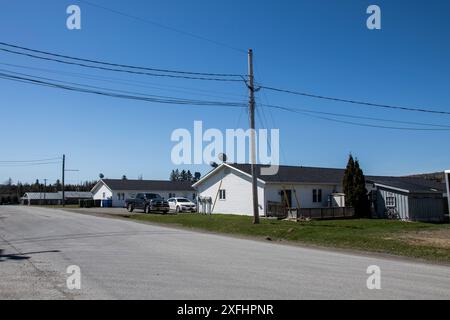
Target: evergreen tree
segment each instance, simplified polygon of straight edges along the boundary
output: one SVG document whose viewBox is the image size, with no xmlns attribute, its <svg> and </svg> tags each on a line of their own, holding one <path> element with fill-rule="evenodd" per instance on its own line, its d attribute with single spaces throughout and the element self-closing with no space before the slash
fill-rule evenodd
<svg viewBox="0 0 450 320">
<path fill-rule="evenodd" d="M 186 175 L 187 181 L 192 182 L 193 180 L 193 176 L 191 172 L 189 171 L 191 170 L 188 170 Z"/>
<path fill-rule="evenodd" d="M 193 180 L 194 183 L 199 181 L 201 178 L 201 173 L 199 172 L 195 172 Z"/>
<path fill-rule="evenodd" d="M 354 160 L 352 155 L 350 154 L 347 166 L 344 174 L 343 183 L 343 187 L 346 199 L 346 206 L 354 207 L 355 211 L 355 215 L 358 217 L 368 217 L 370 212 L 370 206 L 368 198 L 365 179 L 364 174 L 359 164 L 358 160 Z"/>
<path fill-rule="evenodd" d="M 183 181 L 187 181 L 187 172 L 184 170 L 182 170 L 180 176 L 180 180 Z"/>
<path fill-rule="evenodd" d="M 354 205 L 354 185 L 355 167 L 355 163 L 352 155 L 350 153 L 348 163 L 344 173 L 343 182 L 343 189 L 345 196 L 345 198 L 346 206 L 350 206 L 349 207 Z"/>
<path fill-rule="evenodd" d="M 177 176 L 176 178 L 175 170 L 172 170 L 170 176 L 170 181 L 175 182 L 173 181 L 177 181 Z"/>
<path fill-rule="evenodd" d="M 355 212 L 358 217 L 370 217 L 370 204 L 368 198 L 368 192 L 366 188 L 366 183 L 364 174 L 359 164 L 359 160 L 356 160 L 355 163 L 354 189 L 354 200 Z"/>
</svg>

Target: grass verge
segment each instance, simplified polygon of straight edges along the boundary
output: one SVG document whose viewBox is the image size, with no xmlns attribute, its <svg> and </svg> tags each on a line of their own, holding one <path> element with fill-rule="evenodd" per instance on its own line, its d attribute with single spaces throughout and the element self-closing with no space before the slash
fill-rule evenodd
<svg viewBox="0 0 450 320">
<path fill-rule="evenodd" d="M 299 222 L 294 222 L 263 219 L 260 225 L 253 225 L 251 217 L 227 215 L 216 215 L 208 216 L 195 214 L 169 215 L 142 214 L 142 215 L 123 216 L 133 220 L 144 221 L 218 233 L 245 236 L 275 241 L 288 241 L 303 244 L 388 254 L 416 258 L 434 262 L 450 263 L 450 224 L 433 224 L 380 220 L 359 219 L 353 220 L 309 221 Z"/>
</svg>

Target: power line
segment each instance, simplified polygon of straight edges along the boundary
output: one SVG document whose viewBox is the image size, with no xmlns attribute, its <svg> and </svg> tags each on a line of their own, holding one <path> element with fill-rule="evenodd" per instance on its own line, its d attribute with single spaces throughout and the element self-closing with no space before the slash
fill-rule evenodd
<svg viewBox="0 0 450 320">
<path fill-rule="evenodd" d="M 39 166 L 44 165 L 57 164 L 61 164 L 61 162 L 44 162 L 42 163 L 38 163 L 20 164 L 0 164 L 0 167 L 24 167 Z"/>
<path fill-rule="evenodd" d="M 136 16 L 114 9 L 110 8 L 100 5 L 84 0 L 78 0 L 79 2 L 107 11 L 132 19 L 161 28 L 187 36 L 198 39 L 204 41 L 236 51 L 242 53 L 246 54 L 247 51 L 215 40 L 211 39 L 189 32 L 172 27 L 164 25 L 160 23 L 151 20 Z"/>
<path fill-rule="evenodd" d="M 0 46 L 1 45 L 12 48 L 19 49 L 30 52 L 42 54 L 60 58 L 91 63 L 104 65 L 131 69 L 151 71 L 158 72 L 179 74 L 188 75 L 220 77 L 237 77 L 241 78 L 243 76 L 239 74 L 208 73 L 195 72 L 176 70 L 162 69 L 131 65 L 121 64 L 97 60 L 88 59 L 59 54 L 30 48 L 7 43 L 3 42 L 0 42 Z"/>
<path fill-rule="evenodd" d="M 313 98 L 328 100 L 337 102 L 341 102 L 353 104 L 364 105 L 374 107 L 385 108 L 390 109 L 394 109 L 406 111 L 420 112 L 438 114 L 450 115 L 450 112 L 446 111 L 428 109 L 424 108 L 416 108 L 399 106 L 383 104 L 379 104 L 368 102 L 353 100 L 344 99 L 326 96 L 312 94 L 308 93 L 300 92 L 295 91 L 269 87 L 263 85 L 259 87 L 259 88 L 277 92 L 290 94 L 308 97 Z"/>
<path fill-rule="evenodd" d="M 170 99 L 171 101 L 179 99 L 179 98 L 165 96 L 155 95 L 151 95 L 143 93 L 134 92 L 130 91 L 114 89 L 109 89 L 101 87 L 96 86 L 65 81 L 52 79 L 51 78 L 36 76 L 18 72 L 10 71 L 11 70 L 0 69 L 0 71 L 7 72 L 18 75 L 28 77 L 32 77 L 36 79 L 39 79 L 59 82 L 60 83 L 79 86 L 90 88 L 103 90 L 107 90 L 112 92 L 116 92 L 123 93 L 140 96 L 153 98 Z M 225 102 L 215 101 L 209 101 L 209 103 L 214 104 L 220 104 L 224 103 L 229 104 Z M 180 99 L 186 101 L 198 102 L 201 100 L 196 100 Z M 204 101 L 200 101 L 203 103 Z"/>
<path fill-rule="evenodd" d="M 25 163 L 42 162 L 55 160 L 59 160 L 62 158 L 57 157 L 55 158 L 40 159 L 34 160 L 1 160 L 0 163 Z"/>
<path fill-rule="evenodd" d="M 139 87 L 150 89 L 155 89 L 163 91 L 177 92 L 200 95 L 213 97 L 218 98 L 228 98 L 230 95 L 242 98 L 246 96 L 229 93 L 213 91 L 214 90 L 204 90 L 196 88 L 192 88 L 180 86 L 155 84 L 142 81 L 118 78 L 105 77 L 91 74 L 70 72 L 59 70 L 33 67 L 24 65 L 20 65 L 7 63 L 0 63 L 0 65 L 28 70 L 39 71 L 61 75 L 66 76 L 74 77 L 91 80 L 117 84 L 123 84 L 128 86 Z M 211 93 L 216 93 L 222 95 L 222 96 L 210 94 Z"/>
<path fill-rule="evenodd" d="M 396 123 L 403 124 L 408 124 L 424 126 L 429 126 L 433 127 L 446 128 L 450 129 L 450 125 L 430 123 L 410 121 L 406 121 L 389 119 L 380 118 L 354 115 L 339 113 L 326 112 L 307 109 L 296 108 L 292 108 L 280 106 L 266 104 L 262 106 L 264 106 L 275 109 L 285 110 L 286 111 L 297 112 L 297 111 L 305 113 L 318 114 L 333 116 L 367 120 Z"/>
<path fill-rule="evenodd" d="M 210 101 L 186 99 L 160 97 L 158 96 L 143 96 L 115 93 L 110 91 L 120 91 L 118 90 L 99 88 L 104 90 L 96 90 L 74 86 L 60 84 L 52 82 L 38 80 L 27 77 L 16 76 L 5 73 L 0 73 L 0 78 L 13 81 L 30 84 L 62 89 L 72 91 L 87 93 L 118 98 L 151 102 L 167 104 L 182 105 L 207 106 L 214 106 L 237 107 L 241 108 L 246 106 L 245 104 L 237 102 L 230 102 Z M 89 87 L 95 87 L 93 86 L 83 85 Z"/>
<path fill-rule="evenodd" d="M 60 63 L 70 65 L 74 65 L 94 69 L 117 72 L 132 74 L 142 75 L 156 77 L 162 77 L 179 79 L 194 80 L 210 81 L 229 82 L 242 82 L 242 79 L 216 78 L 201 77 L 187 76 L 167 74 L 161 74 L 146 72 L 128 70 L 113 68 L 99 66 L 89 65 L 82 63 L 60 60 L 60 59 L 44 57 L 29 53 L 20 52 L 13 50 L 2 48 L 0 50 L 9 53 L 33 58 L 38 59 Z"/>
<path fill-rule="evenodd" d="M 317 115 L 315 114 L 322 114 L 321 112 L 317 112 L 309 111 L 307 112 L 297 109 L 271 105 L 264 105 L 263 107 L 282 110 L 294 113 L 302 114 L 311 117 L 319 119 L 345 124 L 355 125 L 356 126 L 377 128 L 384 129 L 400 130 L 411 131 L 450 131 L 450 128 L 428 128 L 406 127 L 398 127 L 372 124 L 341 120 Z M 344 116 L 342 114 L 339 116 Z M 421 125 L 426 125 L 422 123 Z M 438 124 L 434 126 L 439 126 Z M 349 116 L 351 115 L 344 115 Z"/>
</svg>

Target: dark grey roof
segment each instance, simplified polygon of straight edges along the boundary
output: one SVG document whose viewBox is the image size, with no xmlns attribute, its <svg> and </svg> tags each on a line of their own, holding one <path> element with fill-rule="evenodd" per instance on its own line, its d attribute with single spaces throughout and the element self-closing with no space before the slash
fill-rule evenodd
<svg viewBox="0 0 450 320">
<path fill-rule="evenodd" d="M 329 183 L 342 184 L 345 169 L 310 167 L 292 166 L 280 166 L 277 175 L 269 176 L 261 176 L 261 167 L 268 167 L 261 165 L 257 165 L 258 178 L 269 183 Z M 410 192 L 423 193 L 431 193 L 435 192 L 442 193 L 446 192 L 446 184 L 422 178 L 406 177 L 372 176 L 366 176 L 367 182 L 381 184 L 395 188 L 406 190 Z M 251 168 L 250 164 L 228 164 L 231 166 L 250 175 L 251 173 Z"/>
<path fill-rule="evenodd" d="M 120 190 L 143 191 L 193 191 L 192 184 L 191 182 L 176 182 L 168 181 L 146 180 L 133 180 L 111 179 L 105 179 L 101 180 L 112 190 Z"/>
<path fill-rule="evenodd" d="M 268 166 L 261 165 L 257 165 L 258 178 L 264 181 L 271 183 L 334 183 L 338 184 L 342 183 L 344 173 L 344 169 L 323 168 L 311 167 L 287 166 L 279 166 L 278 174 L 269 176 L 265 175 L 261 175 L 261 171 L 260 169 Z M 251 174 L 251 164 L 228 164 L 231 166 L 248 174 Z"/>
<path fill-rule="evenodd" d="M 429 180 L 423 178 L 403 177 L 379 177 L 369 176 L 365 178 L 369 182 L 383 185 L 408 191 L 414 193 L 446 193 L 446 187 L 445 183 Z"/>
</svg>

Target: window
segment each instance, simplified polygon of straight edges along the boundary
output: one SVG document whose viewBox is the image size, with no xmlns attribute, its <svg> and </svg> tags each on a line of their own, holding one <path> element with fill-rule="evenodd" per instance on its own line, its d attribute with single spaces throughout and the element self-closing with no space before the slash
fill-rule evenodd
<svg viewBox="0 0 450 320">
<path fill-rule="evenodd" d="M 174 193 L 169 193 L 169 198 L 175 198 L 176 196 L 176 194 Z"/>
<path fill-rule="evenodd" d="M 219 189 L 219 199 L 222 200 L 226 200 L 226 191 L 225 189 L 221 189 L 220 191 Z"/>
<path fill-rule="evenodd" d="M 391 196 L 387 196 L 389 197 L 386 197 L 386 206 L 389 207 L 395 207 L 396 205 L 395 197 Z"/>
<path fill-rule="evenodd" d="M 106 194 L 107 193 L 103 192 L 102 197 L 104 200 L 106 198 Z"/>
<path fill-rule="evenodd" d="M 313 189 L 313 203 L 322 203 L 322 189 Z"/>
</svg>

